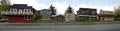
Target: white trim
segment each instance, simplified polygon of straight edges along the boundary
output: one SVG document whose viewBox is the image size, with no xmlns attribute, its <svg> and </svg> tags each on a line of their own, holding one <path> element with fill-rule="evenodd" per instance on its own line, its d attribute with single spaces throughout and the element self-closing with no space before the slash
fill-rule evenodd
<svg viewBox="0 0 120 31">
<path fill-rule="evenodd" d="M 93 17 L 99 17 L 96 15 L 79 15 L 77 16 L 82 16 Z"/>
<path fill-rule="evenodd" d="M 1 14 L 8 15 L 22 15 L 20 14 L 27 15 L 33 15 L 33 11 L 30 9 L 20 9 L 12 8 L 10 9 L 8 10 L 10 11 L 1 11 Z"/>
</svg>

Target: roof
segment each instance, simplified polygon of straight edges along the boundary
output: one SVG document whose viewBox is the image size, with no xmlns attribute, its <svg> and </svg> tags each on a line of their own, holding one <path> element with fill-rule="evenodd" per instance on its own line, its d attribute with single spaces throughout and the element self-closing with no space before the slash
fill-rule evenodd
<svg viewBox="0 0 120 31">
<path fill-rule="evenodd" d="M 9 8 L 13 8 L 24 9 L 33 9 L 32 6 L 27 6 L 27 4 L 12 4 L 14 5 L 10 5 Z"/>
<path fill-rule="evenodd" d="M 99 15 L 114 15 L 116 14 L 112 11 L 108 11 L 104 10 L 105 11 L 101 10 Z"/>
<path fill-rule="evenodd" d="M 98 9 L 92 8 L 79 8 L 80 10 L 83 9 L 87 9 L 96 10 Z"/>
</svg>

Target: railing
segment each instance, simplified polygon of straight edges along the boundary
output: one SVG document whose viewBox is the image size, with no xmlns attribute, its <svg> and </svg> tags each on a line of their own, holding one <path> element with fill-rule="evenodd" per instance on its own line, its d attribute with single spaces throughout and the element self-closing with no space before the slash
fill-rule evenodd
<svg viewBox="0 0 120 31">
<path fill-rule="evenodd" d="M 93 17 L 97 17 L 97 15 L 79 15 L 77 16 L 82 16 Z"/>
<path fill-rule="evenodd" d="M 15 12 L 5 11 L 1 11 L 1 15 L 33 15 L 33 12 L 22 12 L 18 11 L 20 12 Z"/>
</svg>

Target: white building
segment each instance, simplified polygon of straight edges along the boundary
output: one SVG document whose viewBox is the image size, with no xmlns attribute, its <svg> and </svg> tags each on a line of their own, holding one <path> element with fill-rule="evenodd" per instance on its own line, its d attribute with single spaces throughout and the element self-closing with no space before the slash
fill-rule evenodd
<svg viewBox="0 0 120 31">
<path fill-rule="evenodd" d="M 50 10 L 46 9 L 42 9 L 44 10 L 40 10 L 39 13 L 41 15 L 41 19 L 44 20 L 50 20 L 51 13 Z"/>
<path fill-rule="evenodd" d="M 71 9 L 72 11 L 72 9 L 69 5 L 68 10 L 66 10 L 65 15 L 65 21 L 67 22 L 71 21 L 75 21 L 75 14 L 72 12 L 74 11 L 70 12 Z"/>
<path fill-rule="evenodd" d="M 65 16 L 65 21 L 74 21 L 75 19 L 75 14 L 70 13 L 66 13 Z"/>
</svg>

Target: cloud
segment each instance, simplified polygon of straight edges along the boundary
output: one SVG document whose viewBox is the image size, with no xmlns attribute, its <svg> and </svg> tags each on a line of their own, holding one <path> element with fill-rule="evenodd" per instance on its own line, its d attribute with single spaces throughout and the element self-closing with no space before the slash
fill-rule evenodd
<svg viewBox="0 0 120 31">
<path fill-rule="evenodd" d="M 64 14 L 64 13 L 66 10 L 68 6 L 69 5 L 64 4 L 66 3 L 55 2 L 51 4 L 53 4 L 53 6 L 55 6 L 58 12 L 58 14 Z"/>
<path fill-rule="evenodd" d="M 70 6 L 74 9 L 75 15 L 77 10 L 78 12 L 79 8 L 91 8 L 100 9 L 113 11 L 114 10 L 114 6 L 112 5 L 102 5 L 98 4 L 99 1 L 102 2 L 101 0 L 97 1 L 98 0 L 91 0 L 91 2 L 85 3 L 77 4 L 77 6 L 69 4 L 72 5 Z M 71 3 L 75 1 L 69 0 L 71 1 L 67 0 L 66 0 L 63 2 L 54 2 L 52 3 L 56 8 L 59 13 L 60 14 L 64 14 L 64 13 L 69 5 L 68 3 Z M 99 10 L 98 11 L 99 13 Z"/>
<path fill-rule="evenodd" d="M 74 11 L 76 15 L 76 11 L 80 8 L 84 7 L 85 8 L 95 8 L 100 9 L 113 11 L 114 9 L 114 7 L 118 6 L 119 5 L 120 5 L 120 4 L 119 4 L 120 0 L 91 0 L 89 1 L 85 0 L 87 1 L 83 0 L 62 0 L 62 2 L 61 2 L 57 0 L 58 1 L 52 2 L 50 2 L 51 5 L 52 3 L 54 7 L 55 5 L 56 10 L 57 8 L 58 14 L 64 14 L 64 13 L 70 4 L 71 6 L 74 10 Z M 37 1 L 39 0 L 11 0 L 11 4 L 27 4 L 34 7 L 35 9 L 40 10 L 45 8 L 49 8 L 50 5 L 48 4 L 43 3 L 39 2 Z M 81 2 L 81 1 L 85 1 L 86 2 Z M 45 0 L 47 1 L 49 0 Z M 42 1 L 43 0 L 41 0 L 41 1 Z"/>
<path fill-rule="evenodd" d="M 92 8 L 99 9 L 97 11 L 99 14 L 99 10 L 103 10 L 114 11 L 114 8 L 119 5 L 120 5 L 120 4 L 117 3 L 120 2 L 120 1 L 114 0 L 115 1 L 111 0 L 91 0 L 91 2 L 78 4 L 77 6 L 74 6 L 75 12 L 75 14 L 78 9 L 79 11 L 79 8 Z M 112 3 L 113 3 L 113 4 L 112 5 Z"/>
<path fill-rule="evenodd" d="M 39 10 L 44 9 L 48 9 L 50 5 L 44 4 L 40 2 L 39 2 L 36 0 L 11 0 L 11 4 L 29 4 L 27 5 L 32 6 L 36 9 Z M 65 11 L 68 6 L 66 4 L 59 2 L 54 2 L 50 4 L 54 4 L 52 5 L 55 6 L 58 12 L 58 14 L 64 14 Z"/>
<path fill-rule="evenodd" d="M 97 13 L 99 13 L 101 9 L 102 10 L 114 11 L 114 6 L 110 6 L 102 5 L 90 4 L 86 4 L 85 3 L 75 6 L 74 7 L 75 10 L 74 10 L 76 15 L 77 12 L 76 11 L 80 10 L 78 9 L 81 8 L 92 8 L 97 9 Z"/>
<path fill-rule="evenodd" d="M 36 9 L 38 10 L 41 9 L 49 7 L 45 4 L 41 3 L 36 0 L 10 0 L 11 2 L 11 4 L 29 4 L 27 5 L 32 6 Z"/>
</svg>

